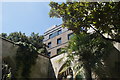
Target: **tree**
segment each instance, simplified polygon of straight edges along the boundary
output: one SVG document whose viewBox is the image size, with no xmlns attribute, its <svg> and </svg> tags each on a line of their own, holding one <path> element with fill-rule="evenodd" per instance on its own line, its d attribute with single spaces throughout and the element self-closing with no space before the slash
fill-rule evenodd
<svg viewBox="0 0 120 80">
<path fill-rule="evenodd" d="M 44 37 L 43 36 L 39 36 L 38 32 L 36 35 L 33 31 L 33 34 L 32 32 L 30 37 L 29 35 L 29 42 L 35 46 L 35 47 L 39 49 L 39 48 L 43 47 L 43 39 Z"/>
<path fill-rule="evenodd" d="M 5 33 L 1 33 L 0 36 L 4 38 L 8 37 L 7 36 L 7 34 Z"/>
<path fill-rule="evenodd" d="M 6 38 L 14 42 L 21 42 L 19 41 L 24 42 L 28 42 L 28 37 L 24 34 L 26 33 L 16 32 L 12 32 L 14 33 L 10 33 Z"/>
<path fill-rule="evenodd" d="M 47 51 L 45 47 L 46 47 L 44 43 L 43 45 L 43 41 L 44 37 L 41 35 L 38 34 L 40 33 L 36 33 L 32 32 L 30 36 L 26 36 L 25 33 L 19 32 L 13 32 L 14 33 L 10 33 L 8 36 L 6 33 L 1 33 L 0 36 L 1 36 L 16 43 L 16 42 L 20 42 L 24 43 L 29 44 L 35 47 L 39 53 L 45 53 L 43 54 L 47 55 Z"/>
<path fill-rule="evenodd" d="M 105 57 L 106 58 L 109 54 L 111 47 L 112 49 L 112 44 L 110 42 L 103 39 L 98 35 L 94 33 L 92 34 L 88 34 L 80 33 L 82 34 L 80 34 L 75 35 L 74 33 L 74 36 L 70 41 L 67 48 L 62 50 L 62 53 L 66 53 L 68 54 L 67 59 L 67 61 L 66 61 L 68 65 L 66 65 L 71 67 L 72 64 L 72 67 L 76 74 L 78 73 L 78 70 L 79 72 L 81 68 L 79 68 L 79 71 L 77 67 L 83 67 L 85 75 L 85 78 L 88 80 L 92 80 L 92 74 L 90 73 L 95 72 L 97 74 L 96 70 L 99 65 L 99 69 L 100 69 L 100 65 L 103 66 L 104 66 L 101 61 L 103 61 Z M 104 70 L 103 69 L 104 73 L 105 74 L 101 73 L 102 76 L 103 74 L 105 78 L 107 74 L 106 75 Z M 76 58 L 77 57 L 78 57 L 77 62 L 75 62 Z"/>
<path fill-rule="evenodd" d="M 50 5 L 51 9 L 49 15 L 50 13 L 50 17 L 53 17 L 62 18 L 63 22 L 63 27 L 66 27 L 74 32 L 74 33 L 79 34 L 81 32 L 87 33 L 91 27 L 91 29 L 92 29 L 104 39 L 107 40 L 118 42 L 120 43 L 120 2 L 71 2 L 61 3 L 59 4 L 55 2 L 51 2 Z M 105 35 L 106 34 L 110 37 L 106 37 Z"/>
</svg>

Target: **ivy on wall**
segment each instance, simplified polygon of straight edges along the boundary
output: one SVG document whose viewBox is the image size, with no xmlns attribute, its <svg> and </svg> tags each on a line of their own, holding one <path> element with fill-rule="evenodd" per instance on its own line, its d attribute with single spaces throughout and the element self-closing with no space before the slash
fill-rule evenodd
<svg viewBox="0 0 120 80">
<path fill-rule="evenodd" d="M 16 70 L 16 76 L 21 76 L 23 78 L 27 78 L 31 75 L 28 74 L 31 72 L 30 70 L 32 66 L 33 65 L 34 65 L 38 56 L 38 53 L 36 48 L 30 44 L 20 42 L 18 43 L 20 46 L 17 51 L 16 56 L 16 68 L 17 72 Z"/>
</svg>

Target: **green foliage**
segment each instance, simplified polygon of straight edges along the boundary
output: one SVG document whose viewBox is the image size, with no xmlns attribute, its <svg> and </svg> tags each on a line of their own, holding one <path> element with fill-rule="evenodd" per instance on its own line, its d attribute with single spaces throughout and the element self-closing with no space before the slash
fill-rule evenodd
<svg viewBox="0 0 120 80">
<path fill-rule="evenodd" d="M 21 41 L 22 42 L 27 42 L 28 41 L 28 37 L 24 34 L 26 33 L 16 32 L 12 32 L 14 33 L 10 33 L 6 38 L 12 41 L 17 42 Z"/>
<path fill-rule="evenodd" d="M 5 38 L 14 42 L 21 42 L 29 44 L 32 46 L 34 46 L 37 50 L 39 54 L 39 52 L 44 54 L 46 55 L 47 52 L 45 47 L 46 47 L 44 43 L 43 45 L 43 38 L 45 38 L 41 35 L 40 35 L 37 33 L 32 32 L 30 36 L 26 36 L 25 33 L 17 32 L 12 32 L 14 33 L 10 33 L 8 36 L 6 33 L 1 33 L 0 36 L 4 37 Z"/>
<path fill-rule="evenodd" d="M 62 50 L 64 50 L 63 52 L 67 53 L 68 54 L 67 59 L 67 66 L 73 67 L 73 71 L 74 69 L 76 73 L 75 75 L 77 75 L 79 72 L 78 71 L 82 72 L 81 71 L 82 66 L 84 69 L 84 72 L 87 72 L 85 71 L 86 69 L 90 70 L 89 69 L 96 73 L 97 75 L 98 71 L 98 68 L 104 71 L 101 67 L 105 67 L 104 66 L 101 61 L 105 61 L 103 60 L 109 55 L 110 51 L 112 48 L 112 44 L 110 42 L 103 39 L 98 35 L 96 33 L 90 34 L 86 34 L 83 33 L 79 34 L 74 34 L 74 35 L 69 42 L 68 47 Z M 87 73 L 91 74 L 91 72 L 89 71 Z M 104 76 L 108 75 L 104 73 Z M 86 66 L 88 67 L 85 67 Z M 102 73 L 101 74 L 102 76 Z"/>
<path fill-rule="evenodd" d="M 4 38 L 8 37 L 7 36 L 7 34 L 5 33 L 1 33 L 0 36 Z"/>
<path fill-rule="evenodd" d="M 50 5 L 51 9 L 49 15 L 50 13 L 50 17 L 55 17 L 62 18 L 63 22 L 63 27 L 66 27 L 74 32 L 74 33 L 79 34 L 81 32 L 85 32 L 86 34 L 91 27 L 95 32 L 96 32 L 101 35 L 104 39 L 112 41 L 115 41 L 120 43 L 120 2 L 68 2 L 60 4 L 59 4 L 55 2 L 51 2 Z M 112 38 L 107 38 L 103 35 L 106 34 L 110 36 Z"/>
<path fill-rule="evenodd" d="M 109 53 L 109 48 L 111 48 L 112 44 L 108 41 L 104 40 L 99 36 L 97 34 L 93 33 L 94 34 L 83 34 L 75 35 L 69 43 L 69 47 L 67 48 L 71 47 L 69 48 L 73 51 L 75 51 L 75 53 L 83 57 L 81 57 L 82 60 L 86 60 L 90 62 L 91 64 L 94 63 L 92 64 L 97 63 L 93 61 L 96 61 L 96 59 L 101 59 L 101 57 L 107 53 Z"/>
</svg>

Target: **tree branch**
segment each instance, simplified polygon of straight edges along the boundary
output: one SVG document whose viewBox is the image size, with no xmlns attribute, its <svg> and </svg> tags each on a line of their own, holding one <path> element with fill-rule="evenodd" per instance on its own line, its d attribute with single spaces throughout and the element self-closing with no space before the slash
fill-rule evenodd
<svg viewBox="0 0 120 80">
<path fill-rule="evenodd" d="M 106 38 L 105 35 L 104 37 L 102 33 L 99 33 L 101 32 L 95 29 L 95 28 L 90 25 L 91 28 L 95 30 L 98 34 L 100 34 L 101 37 L 106 40 L 113 41 L 120 43 L 120 40 L 116 39 Z"/>
</svg>

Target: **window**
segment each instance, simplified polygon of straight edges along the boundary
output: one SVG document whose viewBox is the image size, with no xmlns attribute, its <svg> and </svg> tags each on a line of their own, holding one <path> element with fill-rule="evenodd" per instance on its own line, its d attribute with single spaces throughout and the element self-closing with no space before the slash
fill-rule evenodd
<svg viewBox="0 0 120 80">
<path fill-rule="evenodd" d="M 57 54 L 60 54 L 61 50 L 61 48 L 58 48 L 57 50 Z"/>
<path fill-rule="evenodd" d="M 48 56 L 50 57 L 51 56 L 51 52 L 48 52 Z"/>
<path fill-rule="evenodd" d="M 70 40 L 70 39 L 73 35 L 73 33 L 69 33 L 71 34 L 68 34 L 68 40 Z"/>
<path fill-rule="evenodd" d="M 51 33 L 49 36 L 49 39 L 51 39 L 53 35 Z"/>
<path fill-rule="evenodd" d="M 58 35 L 62 33 L 62 31 L 60 29 L 57 33 Z"/>
<path fill-rule="evenodd" d="M 49 35 L 49 39 L 50 39 L 62 33 L 62 31 L 60 30 L 58 31 L 53 33 Z"/>
<path fill-rule="evenodd" d="M 58 39 L 57 40 L 57 44 L 61 44 L 61 38 L 60 38 Z"/>
<path fill-rule="evenodd" d="M 51 42 L 48 43 L 48 48 L 51 48 Z"/>
</svg>

